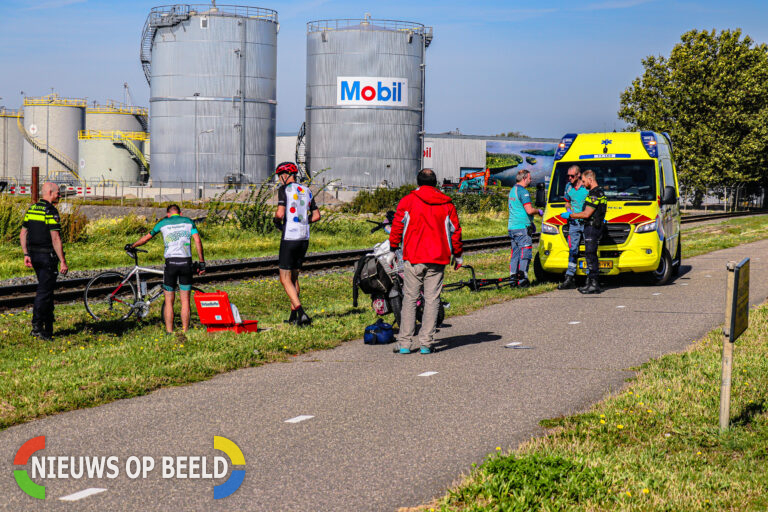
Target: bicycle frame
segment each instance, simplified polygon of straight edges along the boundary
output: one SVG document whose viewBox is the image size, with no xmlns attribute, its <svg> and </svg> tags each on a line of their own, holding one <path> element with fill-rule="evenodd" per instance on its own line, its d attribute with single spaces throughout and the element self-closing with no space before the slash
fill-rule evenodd
<svg viewBox="0 0 768 512">
<path fill-rule="evenodd" d="M 497 289 L 501 287 L 510 285 L 513 281 L 513 276 L 508 276 L 503 278 L 481 279 L 477 279 L 474 268 L 470 265 L 465 265 L 461 268 L 467 269 L 471 274 L 471 278 L 467 281 L 460 281 L 455 283 L 451 283 L 443 286 L 443 291 L 455 291 L 465 287 L 467 287 L 472 291 L 478 291 L 485 288 L 490 288 L 492 287 Z M 516 276 L 514 278 L 516 281 Z"/>
</svg>

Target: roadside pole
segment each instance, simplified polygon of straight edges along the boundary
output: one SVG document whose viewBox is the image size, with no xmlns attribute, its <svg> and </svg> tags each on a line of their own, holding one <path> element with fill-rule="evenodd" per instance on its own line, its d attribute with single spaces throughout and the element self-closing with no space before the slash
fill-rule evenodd
<svg viewBox="0 0 768 512">
<path fill-rule="evenodd" d="M 31 200 L 33 204 L 38 202 L 39 198 L 39 167 L 36 166 L 31 168 Z"/>
<path fill-rule="evenodd" d="M 724 337 L 723 342 L 719 425 L 721 433 L 729 429 L 731 385 L 731 379 L 733 364 L 733 353 L 735 340 L 748 328 L 749 294 L 749 275 L 750 259 L 746 258 L 739 263 L 732 261 L 727 264 L 728 273 L 727 278 L 725 320 L 723 331 Z"/>
</svg>

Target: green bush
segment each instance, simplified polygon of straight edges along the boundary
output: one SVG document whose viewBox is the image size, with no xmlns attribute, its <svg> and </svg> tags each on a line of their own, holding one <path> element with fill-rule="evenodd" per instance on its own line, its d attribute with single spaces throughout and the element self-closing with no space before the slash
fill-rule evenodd
<svg viewBox="0 0 768 512">
<path fill-rule="evenodd" d="M 495 211 L 507 211 L 507 195 L 499 192 L 494 192 L 487 194 L 459 193 L 449 194 L 452 199 L 455 206 L 460 213 L 475 213 Z"/>
<path fill-rule="evenodd" d="M 79 207 L 73 207 L 69 213 L 65 213 L 60 215 L 61 233 L 61 238 L 64 243 L 74 243 L 84 241 L 87 237 L 87 227 L 89 223 L 87 217 L 80 211 Z"/>
<path fill-rule="evenodd" d="M 342 207 L 342 211 L 350 213 L 378 213 L 396 209 L 397 203 L 406 195 L 416 188 L 414 185 L 405 185 L 394 189 L 382 188 L 372 191 L 360 191 L 351 202 Z"/>
<path fill-rule="evenodd" d="M 25 211 L 23 204 L 3 194 L 0 198 L 0 240 L 6 241 L 18 240 Z"/>
</svg>

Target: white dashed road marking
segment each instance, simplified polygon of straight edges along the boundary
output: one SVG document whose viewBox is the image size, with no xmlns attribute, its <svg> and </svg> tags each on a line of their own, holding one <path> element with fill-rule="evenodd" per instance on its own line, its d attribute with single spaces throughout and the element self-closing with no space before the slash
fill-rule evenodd
<svg viewBox="0 0 768 512">
<path fill-rule="evenodd" d="M 568 325 L 576 325 L 582 323 L 579 321 L 572 321 L 568 323 L 570 324 Z"/>
<path fill-rule="evenodd" d="M 418 375 L 420 377 L 428 377 L 436 374 L 439 372 L 433 371 L 426 371 L 428 372 L 424 372 Z"/>
<path fill-rule="evenodd" d="M 657 292 L 655 293 L 654 293 L 651 295 L 656 296 L 661 295 L 661 292 Z"/>
<path fill-rule="evenodd" d="M 301 415 L 287 420 L 284 421 L 287 423 L 298 423 L 315 417 L 312 415 Z"/>
<path fill-rule="evenodd" d="M 510 348 L 513 347 L 523 344 L 520 342 L 513 342 L 505 345 L 505 346 Z"/>
<path fill-rule="evenodd" d="M 615 307 L 618 309 L 622 309 L 627 307 L 623 305 L 619 305 Z"/>
<path fill-rule="evenodd" d="M 73 494 L 59 498 L 60 500 L 65 501 L 76 501 L 87 497 L 93 495 L 101 493 L 106 491 L 108 489 L 102 488 L 89 488 L 82 491 L 77 492 Z"/>
</svg>

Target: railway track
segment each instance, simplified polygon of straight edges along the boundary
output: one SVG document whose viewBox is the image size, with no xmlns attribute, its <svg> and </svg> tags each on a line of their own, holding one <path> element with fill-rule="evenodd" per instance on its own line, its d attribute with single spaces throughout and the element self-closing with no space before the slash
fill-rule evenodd
<svg viewBox="0 0 768 512">
<path fill-rule="evenodd" d="M 195 285 L 265 277 L 275 277 L 278 272 L 278 259 L 274 257 L 255 261 L 246 261 L 208 266 L 205 275 L 195 277 Z M 370 249 L 355 250 L 308 254 L 305 260 L 303 270 L 309 272 L 315 272 L 352 267 L 362 255 L 369 253 Z M 19 308 L 32 305 L 37 284 L 20 285 L 0 287 L 0 310 Z M 92 277 L 62 280 L 58 284 L 55 296 L 56 302 L 68 302 L 82 299 L 85 287 Z M 503 248 L 508 246 L 510 239 L 506 236 L 490 237 L 464 240 L 465 252 L 473 252 Z M 682 218 L 681 224 L 690 224 L 704 221 L 763 214 L 763 210 L 750 212 L 724 213 L 687 216 Z M 149 288 L 162 282 L 160 278 L 152 277 L 147 280 Z M 534 243 L 538 241 L 539 234 L 533 236 Z"/>
</svg>

